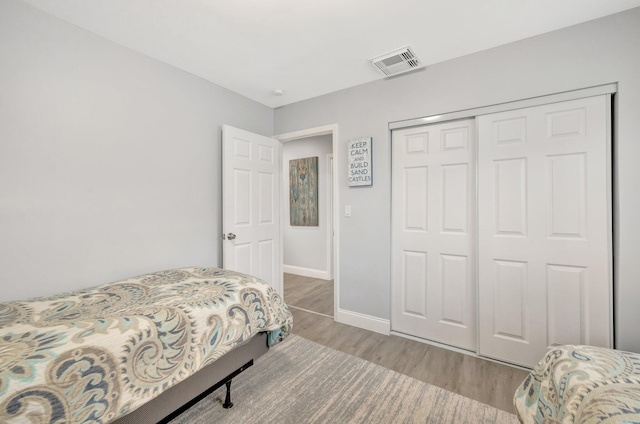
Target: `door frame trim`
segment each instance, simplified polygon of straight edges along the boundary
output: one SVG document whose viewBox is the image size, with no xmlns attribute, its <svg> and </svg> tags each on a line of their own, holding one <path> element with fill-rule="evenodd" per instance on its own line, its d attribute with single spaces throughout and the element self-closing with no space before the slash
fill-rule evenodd
<svg viewBox="0 0 640 424">
<path fill-rule="evenodd" d="M 328 135 L 332 135 L 332 149 L 334 169 L 333 176 L 332 199 L 333 212 L 331 218 L 333 225 L 334 236 L 332 246 L 332 263 L 334 286 L 334 321 L 337 320 L 339 300 L 339 233 L 339 203 L 337 170 L 336 165 L 340 160 L 340 150 L 338 147 L 338 124 L 332 124 L 275 135 L 272 137 L 282 143 L 315 136 Z M 281 260 L 284 261 L 283 250 L 283 225 L 281 225 L 280 233 L 281 245 L 280 243 L 281 255 Z M 283 208 L 280 208 L 280 222 L 284 223 L 284 215 Z M 283 177 L 284 167 L 281 159 L 281 181 Z M 284 296 L 284 287 L 282 293 Z"/>
<path fill-rule="evenodd" d="M 326 155 L 327 163 L 327 175 L 328 173 L 327 183 L 329 193 L 328 200 L 328 204 L 326 209 L 328 218 L 328 227 L 326 245 L 330 252 L 333 253 L 334 227 L 333 211 L 334 195 L 334 187 L 333 183 L 335 179 L 335 174 L 334 176 L 335 169 L 334 154 L 332 150 L 332 153 Z M 329 279 L 333 280 L 333 273 L 334 261 L 332 255 L 327 255 L 327 261 L 326 265 L 328 277 Z"/>
</svg>

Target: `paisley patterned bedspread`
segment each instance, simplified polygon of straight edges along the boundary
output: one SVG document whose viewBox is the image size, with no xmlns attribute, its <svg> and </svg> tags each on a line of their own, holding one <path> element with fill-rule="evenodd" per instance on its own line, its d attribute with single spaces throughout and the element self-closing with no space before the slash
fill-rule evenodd
<svg viewBox="0 0 640 424">
<path fill-rule="evenodd" d="M 185 268 L 149 274 L 90 289 L 49 297 L 0 304 L 0 422 L 67 423 L 85 422 L 107 423 L 132 411 L 170 387 L 183 380 L 259 332 L 268 331 L 279 333 L 285 338 L 291 329 L 292 317 L 281 297 L 269 286 L 254 277 L 214 268 Z"/>
<path fill-rule="evenodd" d="M 640 355 L 616 350 L 587 346 L 572 346 L 568 345 L 551 349 L 545 357 L 534 369 L 517 390 L 514 399 L 514 404 L 520 421 L 524 423 L 640 423 Z"/>
</svg>

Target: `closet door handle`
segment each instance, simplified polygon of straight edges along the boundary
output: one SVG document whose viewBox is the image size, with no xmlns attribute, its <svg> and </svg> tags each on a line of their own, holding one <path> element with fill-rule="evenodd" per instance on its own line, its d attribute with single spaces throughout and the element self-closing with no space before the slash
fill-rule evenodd
<svg viewBox="0 0 640 424">
<path fill-rule="evenodd" d="M 234 240 L 236 237 L 237 236 L 233 233 L 228 233 L 227 238 L 229 240 Z"/>
</svg>

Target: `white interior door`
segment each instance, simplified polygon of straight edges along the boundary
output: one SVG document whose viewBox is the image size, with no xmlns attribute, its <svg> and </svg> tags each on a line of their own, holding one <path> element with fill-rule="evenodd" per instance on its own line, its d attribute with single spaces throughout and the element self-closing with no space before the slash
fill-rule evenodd
<svg viewBox="0 0 640 424">
<path fill-rule="evenodd" d="M 534 366 L 550 347 L 561 344 L 585 344 L 612 347 L 610 182 L 609 171 L 609 95 L 582 99 L 487 115 L 478 117 L 478 202 L 479 224 L 478 238 L 479 354 L 526 366 Z"/>
<path fill-rule="evenodd" d="M 280 168 L 281 146 L 278 140 L 224 125 L 223 130 L 223 234 L 225 235 L 223 243 L 223 267 L 228 269 L 260 277 L 282 294 L 282 284 L 280 232 Z"/>
<path fill-rule="evenodd" d="M 392 151 L 392 259 L 393 269 L 392 298 L 392 330 L 474 351 L 476 346 L 475 245 L 475 140 L 474 119 L 392 131 Z"/>
</svg>

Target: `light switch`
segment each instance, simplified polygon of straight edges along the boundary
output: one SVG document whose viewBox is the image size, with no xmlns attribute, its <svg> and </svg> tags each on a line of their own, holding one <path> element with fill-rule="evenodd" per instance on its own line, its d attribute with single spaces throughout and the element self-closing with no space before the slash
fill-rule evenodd
<svg viewBox="0 0 640 424">
<path fill-rule="evenodd" d="M 349 205 L 345 205 L 345 211 L 344 213 L 345 217 L 351 217 L 351 206 Z"/>
</svg>

